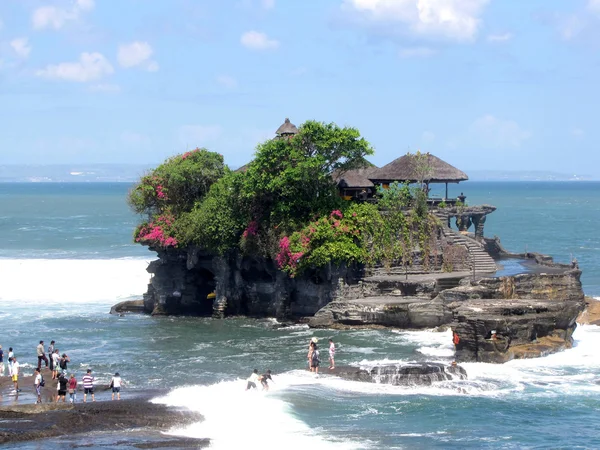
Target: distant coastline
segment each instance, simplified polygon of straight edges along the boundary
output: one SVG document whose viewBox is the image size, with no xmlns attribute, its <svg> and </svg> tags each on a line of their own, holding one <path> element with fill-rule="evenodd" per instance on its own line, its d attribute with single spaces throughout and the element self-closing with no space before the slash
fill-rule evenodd
<svg viewBox="0 0 600 450">
<path fill-rule="evenodd" d="M 550 182 L 554 181 L 558 182 L 567 181 L 600 181 L 600 176 L 585 175 L 561 173 L 548 171 L 513 171 L 491 170 L 468 170 L 469 178 L 470 181 L 531 181 Z"/>
<path fill-rule="evenodd" d="M 46 165 L 0 165 L 0 183 L 14 182 L 137 182 L 141 176 L 156 165 L 152 163 L 144 164 L 68 164 Z M 546 171 L 512 171 L 490 170 L 468 170 L 469 181 L 476 181 L 513 182 L 518 181 L 543 182 L 600 181 L 600 176 L 571 174 Z"/>
</svg>

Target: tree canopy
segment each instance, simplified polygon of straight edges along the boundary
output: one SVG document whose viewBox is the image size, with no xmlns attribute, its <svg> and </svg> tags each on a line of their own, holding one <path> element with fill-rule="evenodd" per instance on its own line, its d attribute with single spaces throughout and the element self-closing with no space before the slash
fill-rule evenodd
<svg viewBox="0 0 600 450">
<path fill-rule="evenodd" d="M 327 124 L 314 121 L 309 121 L 300 126 L 298 134 L 289 139 L 283 138 L 266 141 L 257 147 L 255 158 L 250 164 L 246 174 L 244 194 L 248 200 L 250 209 L 249 214 L 256 220 L 266 221 L 273 224 L 281 224 L 295 226 L 304 223 L 314 215 L 330 211 L 340 205 L 340 200 L 332 174 L 335 170 L 345 171 L 366 165 L 365 157 L 373 153 L 371 146 L 360 134 L 357 129 L 349 127 L 342 128 L 333 123 Z"/>
<path fill-rule="evenodd" d="M 357 129 L 312 121 L 308 121 L 299 127 L 299 133 L 291 137 L 280 137 L 258 144 L 254 158 L 245 171 L 231 172 L 220 154 L 201 149 L 174 156 L 143 177 L 130 191 L 129 202 L 135 212 L 146 215 L 147 219 L 136 228 L 134 241 L 156 248 L 199 246 L 216 255 L 235 252 L 274 259 L 280 268 L 292 276 L 311 267 L 319 267 L 329 263 L 362 263 L 366 264 L 408 262 L 416 244 L 425 255 L 429 250 L 428 237 L 432 230 L 422 189 L 412 190 L 406 185 L 394 183 L 388 189 L 379 191 L 380 205 L 351 203 L 341 198 L 332 174 L 367 166 L 365 158 L 374 151 Z M 409 204 L 414 208 L 412 214 L 405 211 Z"/>
</svg>

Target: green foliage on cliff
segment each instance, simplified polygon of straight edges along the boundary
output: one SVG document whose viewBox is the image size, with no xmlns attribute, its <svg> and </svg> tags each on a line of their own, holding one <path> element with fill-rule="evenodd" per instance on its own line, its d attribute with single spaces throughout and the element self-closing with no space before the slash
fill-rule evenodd
<svg viewBox="0 0 600 450">
<path fill-rule="evenodd" d="M 410 264 L 415 246 L 426 254 L 433 226 L 428 213 L 425 195 L 421 189 L 411 190 L 408 185 L 393 183 L 389 189 L 380 191 L 379 204 L 358 204 L 341 200 L 331 173 L 366 166 L 365 157 L 373 153 L 372 148 L 356 129 L 310 121 L 299 127 L 299 132 L 296 136 L 269 140 L 257 146 L 255 157 L 244 172 L 232 172 L 225 166 L 221 155 L 204 149 L 199 149 L 172 157 L 144 177 L 130 192 L 129 202 L 133 210 L 149 218 L 137 228 L 134 237 L 136 242 L 159 248 L 199 246 L 214 254 L 225 254 L 231 251 L 274 259 L 282 270 L 293 276 L 309 268 L 322 267 L 328 264 Z"/>
<path fill-rule="evenodd" d="M 171 157 L 162 164 L 148 174 L 142 177 L 139 183 L 130 191 L 128 199 L 129 204 L 136 213 L 146 214 L 150 217 L 156 214 L 168 211 L 176 216 L 191 209 L 195 203 L 207 194 L 212 184 L 229 172 L 224 163 L 222 155 L 203 149 L 195 149 L 195 150 Z"/>
<path fill-rule="evenodd" d="M 331 175 L 334 170 L 347 170 L 365 165 L 365 157 L 373 153 L 371 146 L 360 134 L 357 129 L 312 121 L 308 121 L 301 126 L 297 135 L 290 139 L 273 139 L 259 145 L 254 159 L 247 170 L 243 193 L 249 204 L 249 214 L 254 220 L 293 229 L 303 225 L 316 214 L 320 215 L 339 207 L 342 201 L 337 193 L 336 186 Z"/>
<path fill-rule="evenodd" d="M 213 253 L 222 254 L 231 249 L 236 248 L 247 221 L 244 211 L 246 209 L 239 194 L 243 186 L 243 173 L 230 173 L 212 185 L 208 193 L 202 201 L 197 203 L 191 211 L 183 213 L 178 219 L 177 232 L 178 241 L 187 245 L 194 245 L 202 247 Z"/>
</svg>

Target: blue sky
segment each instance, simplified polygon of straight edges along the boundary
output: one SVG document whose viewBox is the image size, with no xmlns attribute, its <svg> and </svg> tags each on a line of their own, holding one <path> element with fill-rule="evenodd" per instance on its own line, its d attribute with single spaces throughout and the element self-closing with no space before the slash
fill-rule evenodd
<svg viewBox="0 0 600 450">
<path fill-rule="evenodd" d="M 256 143 L 270 137 L 287 116 L 298 125 L 309 118 L 357 127 L 377 150 L 372 162 L 382 165 L 410 150 L 428 151 L 463 169 L 550 170 L 574 174 L 600 175 L 598 111 L 600 100 L 600 0 L 118 0 L 0 0 L 0 163 L 157 163 L 169 156 L 198 146 L 221 152 L 233 168 L 250 160 Z"/>
</svg>

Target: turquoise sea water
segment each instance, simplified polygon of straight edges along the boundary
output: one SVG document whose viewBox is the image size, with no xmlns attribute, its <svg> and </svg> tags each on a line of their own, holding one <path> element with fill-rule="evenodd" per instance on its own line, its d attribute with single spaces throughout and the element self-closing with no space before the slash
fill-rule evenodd
<svg viewBox="0 0 600 450">
<path fill-rule="evenodd" d="M 34 367 L 36 341 L 56 339 L 58 348 L 72 356 L 71 369 L 80 377 L 88 366 L 93 368 L 100 384 L 107 384 L 111 374 L 118 370 L 128 383 L 124 397 L 142 389 L 164 389 L 167 394 L 156 401 L 189 407 L 205 415 L 206 421 L 172 433 L 213 438 L 213 448 L 374 448 L 426 449 L 439 448 L 600 448 L 600 388 L 599 327 L 578 327 L 576 348 L 544 358 L 498 365 L 466 364 L 469 380 L 443 383 L 429 388 L 405 388 L 349 382 L 329 377 L 315 378 L 304 370 L 307 342 L 312 335 L 324 342 L 331 336 L 338 344 L 338 364 L 373 365 L 383 362 L 451 361 L 453 351 L 448 333 L 391 330 L 375 331 L 312 331 L 303 326 L 279 328 L 274 320 L 183 318 L 158 318 L 130 315 L 122 317 L 108 315 L 109 306 L 122 299 L 142 295 L 149 278 L 144 268 L 155 255 L 131 242 L 131 231 L 138 218 L 130 213 L 125 202 L 128 184 L 0 184 L 0 291 L 0 342 L 5 350 L 11 345 L 28 371 Z M 600 295 L 600 242 L 595 230 L 600 218 L 600 183 L 467 183 L 451 187 L 452 196 L 463 190 L 469 204 L 489 203 L 499 207 L 486 222 L 486 235 L 499 235 L 506 248 L 515 251 L 541 251 L 565 262 L 576 256 L 584 272 L 584 289 L 588 295 Z M 244 392 L 244 380 L 254 367 L 273 370 L 275 382 L 270 392 Z M 91 441 L 89 436 L 70 439 L 70 444 L 107 448 L 115 432 L 108 432 Z M 25 388 L 18 402 L 33 402 L 33 395 Z M 4 393 L 2 402 L 15 402 L 15 398 Z M 18 448 L 39 448 L 30 443 Z"/>
</svg>

